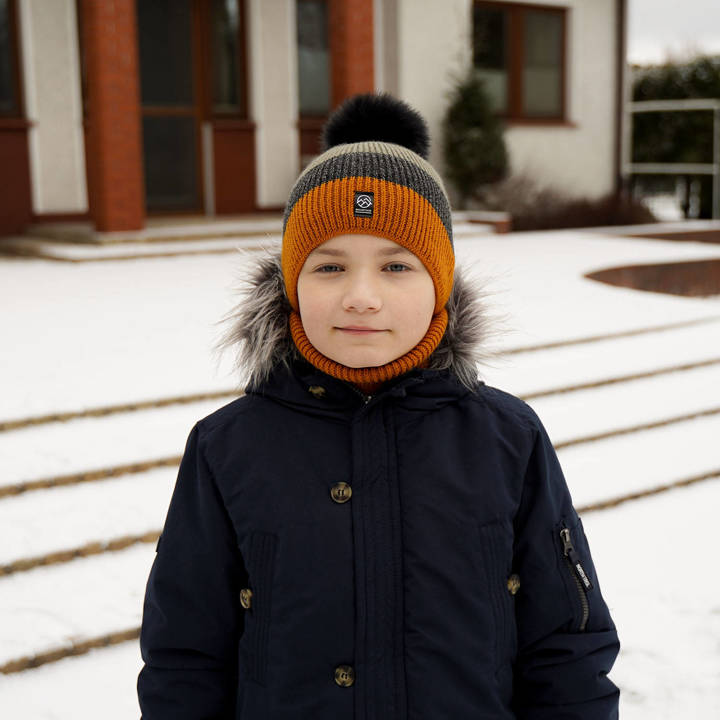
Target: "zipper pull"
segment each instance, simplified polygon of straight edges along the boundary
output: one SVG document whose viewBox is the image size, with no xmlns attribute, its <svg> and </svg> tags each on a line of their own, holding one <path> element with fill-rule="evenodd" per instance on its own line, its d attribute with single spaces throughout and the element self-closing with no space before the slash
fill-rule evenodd
<svg viewBox="0 0 720 720">
<path fill-rule="evenodd" d="M 363 392 L 354 384 L 347 381 L 342 381 L 363 399 L 363 404 L 366 405 L 369 403 L 373 396 L 372 395 L 368 395 Z"/>
<path fill-rule="evenodd" d="M 592 590 L 594 587 L 590 579 L 586 573 L 572 544 L 569 528 L 563 528 L 560 533 L 563 544 L 563 550 L 564 554 L 569 560 L 574 570 L 586 591 Z"/>
</svg>

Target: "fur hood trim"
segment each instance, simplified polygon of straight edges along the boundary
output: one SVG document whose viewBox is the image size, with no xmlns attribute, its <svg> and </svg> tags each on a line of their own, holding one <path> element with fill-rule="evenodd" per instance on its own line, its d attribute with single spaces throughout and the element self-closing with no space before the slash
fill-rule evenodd
<svg viewBox="0 0 720 720">
<path fill-rule="evenodd" d="M 246 273 L 238 288 L 239 302 L 220 322 L 228 327 L 214 347 L 219 354 L 231 348 L 235 353 L 235 370 L 239 373 L 241 389 L 256 389 L 269 378 L 272 371 L 281 364 L 288 368 L 293 361 L 302 358 L 291 338 L 288 320 L 291 308 L 285 291 L 280 262 L 280 250 L 265 250 L 259 256 L 253 257 L 245 268 Z M 428 369 L 442 370 L 449 368 L 464 386 L 471 390 L 475 389 L 478 379 L 478 365 L 496 355 L 485 347 L 488 336 L 495 334 L 494 323 L 488 316 L 483 300 L 491 293 L 481 288 L 479 280 L 468 278 L 463 268 L 456 266 L 452 291 L 446 307 L 448 314 L 448 325 L 442 340 L 428 360 Z"/>
</svg>

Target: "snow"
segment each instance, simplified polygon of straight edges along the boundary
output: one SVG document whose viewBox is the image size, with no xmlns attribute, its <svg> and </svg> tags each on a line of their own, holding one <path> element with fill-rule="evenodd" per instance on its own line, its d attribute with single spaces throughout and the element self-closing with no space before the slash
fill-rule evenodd
<svg viewBox="0 0 720 720">
<path fill-rule="evenodd" d="M 705 474 L 714 470 L 720 482 L 720 465 L 718 461 L 717 440 L 720 435 L 720 415 L 632 434 L 563 449 L 557 453 L 576 505 L 580 506 L 659 486 L 673 481 Z"/>
<path fill-rule="evenodd" d="M 621 688 L 620 717 L 624 719 L 676 720 L 682 717 L 703 720 L 720 717 L 720 597 L 713 550 L 718 546 L 717 510 L 720 505 L 720 482 L 716 480 L 685 489 L 675 490 L 607 511 L 584 515 L 583 522 L 602 587 L 620 636 L 621 652 L 611 676 Z"/>
<path fill-rule="evenodd" d="M 256 248 L 268 243 L 268 235 L 259 233 L 254 236 L 245 237 L 185 239 L 144 242 L 125 242 L 100 245 L 60 244 L 41 238 L 20 237 L 4 241 L 5 246 L 13 248 L 17 246 L 61 260 L 74 260 L 83 259 L 106 260 L 110 258 L 122 258 L 129 255 L 153 256 L 159 254 L 181 253 L 188 254 L 201 252 L 208 253 L 233 252 L 237 247 Z"/>
<path fill-rule="evenodd" d="M 30 480 L 155 459 L 182 454 L 184 443 L 177 440 L 195 421 L 211 412 L 223 401 L 211 400 L 98 417 L 80 418 L 63 422 L 53 422 L 42 426 L 42 444 L 38 444 L 38 427 L 32 426 L 0 433 L 0 456 L 3 460 L 3 473 L 0 479 L 0 488 L 26 480 Z M 229 395 L 224 401 L 228 402 L 233 398 Z"/>
<path fill-rule="evenodd" d="M 65 643 L 136 627 L 138 610 L 142 605 L 146 582 L 155 551 L 155 544 L 135 545 L 123 551 L 89 557 L 82 560 L 14 574 L 3 578 L 3 591 L 0 597 L 0 610 L 3 618 L 12 617 L 16 632 L 3 631 L 3 641 L 0 647 L 0 663 L 60 646 Z M 19 628 L 32 629 L 29 633 L 18 633 Z M 0 690 L 13 675 L 4 678 Z M 33 669 L 23 674 L 34 674 Z"/>
<path fill-rule="evenodd" d="M 720 358 L 720 345 L 709 340 L 720 333 L 720 316 L 693 325 L 592 342 L 507 355 L 502 365 L 493 369 L 493 380 L 517 393 L 530 393 L 607 379 Z M 522 371 L 531 364 L 534 372 Z M 659 323 L 653 323 L 650 327 L 657 327 Z"/>
<path fill-rule="evenodd" d="M 609 286 L 584 278 L 582 274 L 611 266 L 720 257 L 720 245 L 616 237 L 593 230 L 495 235 L 463 223 L 456 237 L 457 261 L 484 285 L 491 328 L 487 346 L 494 354 L 480 370 L 484 381 L 520 396 L 642 372 L 668 370 L 654 376 L 528 399 L 556 443 L 720 408 L 720 363 L 673 371 L 676 366 L 720 359 L 720 297 L 686 298 Z M 209 242 L 211 250 L 236 246 L 244 251 L 75 264 L 36 259 L 0 258 L 1 421 L 207 392 L 233 392 L 232 356 L 218 357 L 211 348 L 224 327 L 218 322 L 235 304 L 233 289 L 251 256 L 252 237 Z M 621 716 L 627 720 L 719 717 L 720 702 L 720 582 L 712 569 L 720 534 L 716 518 L 720 500 L 720 476 L 694 485 L 582 515 L 603 590 L 618 627 L 622 649 L 611 676 L 621 688 Z M 139 626 L 145 585 L 154 554 L 152 542 L 0 577 L 0 663 Z M 177 468 L 161 467 L 118 477 L 0 497 L 0 564 L 162 528 Z M 223 398 L 51 423 L 0 433 L 0 486 L 181 455 L 192 424 L 232 398 Z M 557 453 L 577 507 L 707 473 L 719 473 L 720 412 L 657 427 L 561 447 Z M 139 716 L 135 683 L 142 664 L 136 640 L 0 677 L 0 716 L 15 720 L 116 719 Z M 504 352 L 545 343 L 574 340 L 605 334 L 607 339 L 530 351 Z M 202 241 L 168 242 L 146 246 L 197 248 Z M 654 331 L 617 338 L 611 335 L 648 328 Z M 120 244 L 102 252 L 121 252 Z"/>
<path fill-rule="evenodd" d="M 152 530 L 160 531 L 165 518 L 162 508 L 167 508 L 177 473 L 177 469 L 164 468 L 126 476 L 11 496 L 0 501 L 0 528 L 22 528 L 22 532 L 4 533 L 0 554 L 0 564 L 5 564 L 19 558 L 34 557 L 60 550 L 66 550 L 97 541 L 128 535 L 140 535 Z"/>
</svg>

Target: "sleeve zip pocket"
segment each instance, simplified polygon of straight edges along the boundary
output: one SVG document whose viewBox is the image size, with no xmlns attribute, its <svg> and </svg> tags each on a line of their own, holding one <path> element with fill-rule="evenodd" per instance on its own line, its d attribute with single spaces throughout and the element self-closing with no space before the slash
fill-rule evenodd
<svg viewBox="0 0 720 720">
<path fill-rule="evenodd" d="M 579 557 L 573 545 L 570 530 L 564 525 L 560 531 L 560 537 L 562 544 L 564 559 L 576 586 L 582 609 L 582 616 L 579 630 L 584 631 L 586 627 L 589 616 L 589 604 L 587 595 L 594 587 L 588 575 L 583 567 Z"/>
</svg>

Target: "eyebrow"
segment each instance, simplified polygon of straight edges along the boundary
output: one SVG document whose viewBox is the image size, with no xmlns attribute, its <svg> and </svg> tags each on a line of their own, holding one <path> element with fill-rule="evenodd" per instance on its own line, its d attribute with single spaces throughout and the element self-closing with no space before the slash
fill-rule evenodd
<svg viewBox="0 0 720 720">
<path fill-rule="evenodd" d="M 413 255 L 413 253 L 405 248 L 399 246 L 397 247 L 388 247 L 380 249 L 376 254 L 379 256 L 387 256 L 399 254 Z M 337 249 L 327 248 L 323 248 L 322 246 L 315 249 L 312 254 L 321 255 L 321 254 L 330 256 L 343 257 L 347 255 L 345 251 Z"/>
</svg>

